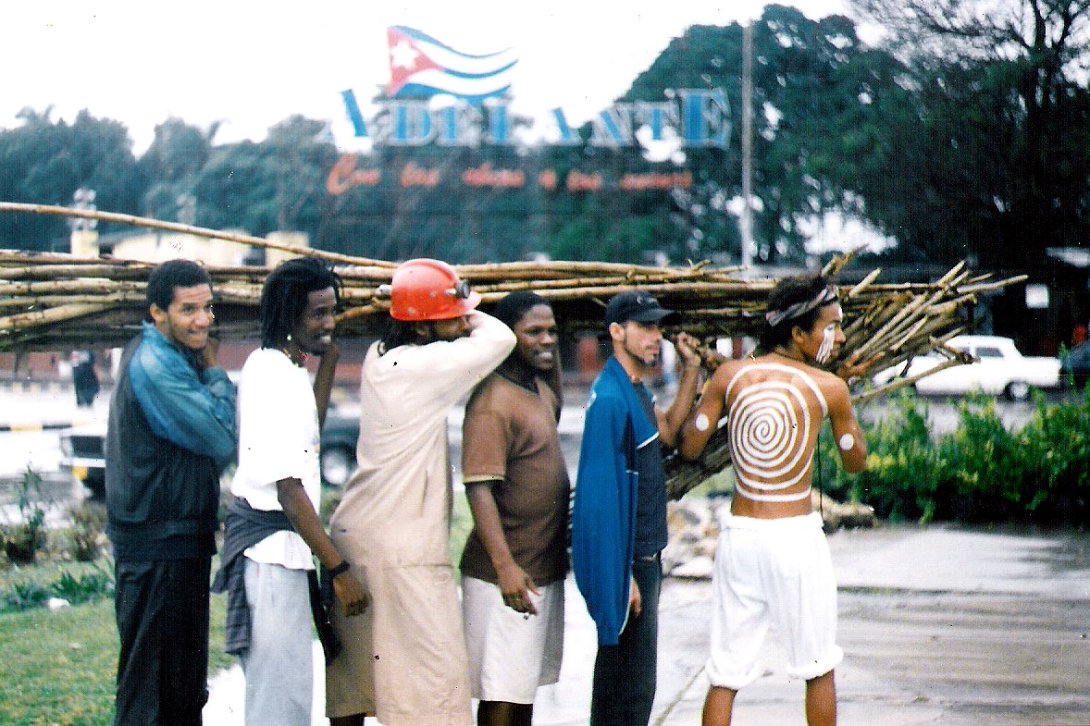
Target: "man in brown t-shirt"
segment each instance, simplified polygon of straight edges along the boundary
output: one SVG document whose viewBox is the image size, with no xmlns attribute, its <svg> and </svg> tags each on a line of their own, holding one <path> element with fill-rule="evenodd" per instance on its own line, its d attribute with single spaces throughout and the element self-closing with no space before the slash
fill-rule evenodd
<svg viewBox="0 0 1090 726">
<path fill-rule="evenodd" d="M 558 682 L 563 642 L 563 586 L 567 568 L 566 535 L 570 484 L 556 429 L 562 404 L 555 318 L 546 300 L 530 292 L 517 292 L 502 299 L 493 312 L 516 333 L 517 347 L 496 371 L 480 384 L 468 402 L 463 428 L 463 477 L 475 524 L 462 556 L 463 608 L 473 696 L 480 699 L 477 726 L 530 726 L 536 687 Z"/>
</svg>

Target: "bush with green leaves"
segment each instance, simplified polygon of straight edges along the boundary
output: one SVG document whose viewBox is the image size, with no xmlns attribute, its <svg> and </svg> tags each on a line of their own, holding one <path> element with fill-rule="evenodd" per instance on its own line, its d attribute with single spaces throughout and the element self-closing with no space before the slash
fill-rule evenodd
<svg viewBox="0 0 1090 726">
<path fill-rule="evenodd" d="M 1040 395 L 1036 401 L 1036 410 L 1030 421 L 1018 435 L 1017 444 L 1022 456 L 1034 464 L 1031 480 L 1027 481 L 1023 499 L 1027 509 L 1044 521 L 1058 521 L 1084 524 L 1090 511 L 1090 385 L 1075 400 L 1049 406 Z"/>
<path fill-rule="evenodd" d="M 840 457 L 827 425 L 823 430 L 820 441 L 815 482 L 834 497 L 850 501 L 859 501 L 873 506 L 879 517 L 897 520 L 913 520 L 928 521 L 934 517 L 937 505 L 937 489 L 943 464 L 931 436 L 926 403 L 908 392 L 903 392 L 892 399 L 893 410 L 874 422 L 862 422 L 868 451 L 866 472 L 856 475 L 847 474 L 838 464 Z"/>
<path fill-rule="evenodd" d="M 927 403 L 905 391 L 892 399 L 892 411 L 872 422 L 861 416 L 868 448 L 867 471 L 857 475 L 846 474 L 835 462 L 840 459 L 827 427 L 822 433 L 815 471 L 815 483 L 834 497 L 871 504 L 881 518 L 927 522 L 935 519 L 974 522 L 1031 521 L 1042 524 L 1084 524 L 1090 511 L 1090 387 L 1074 399 L 1051 403 L 1036 393 L 1034 414 L 1022 429 L 1009 431 L 997 413 L 994 399 L 983 395 L 969 396 L 958 402 L 958 426 L 950 433 L 936 437 L 930 432 Z"/>
<path fill-rule="evenodd" d="M 0 597 L 0 612 L 24 610 L 44 606 L 51 597 L 65 600 L 72 606 L 112 596 L 114 589 L 114 580 L 109 562 L 102 563 L 96 562 L 85 564 L 77 570 L 68 569 L 73 565 L 65 566 L 54 579 L 48 579 L 47 569 L 41 565 L 25 568 L 25 576 L 10 583 Z"/>
<path fill-rule="evenodd" d="M 16 481 L 15 488 L 17 497 L 18 521 L 5 525 L 3 531 L 4 547 L 8 558 L 12 563 L 25 564 L 35 561 L 38 554 L 47 544 L 47 532 L 45 524 L 45 504 L 41 490 L 42 477 L 28 465 L 20 478 Z"/>
<path fill-rule="evenodd" d="M 1018 444 L 1018 435 L 1009 431 L 996 412 L 995 399 L 979 394 L 967 397 L 958 404 L 959 425 L 955 431 L 943 437 L 939 445 L 940 457 L 945 464 L 939 483 L 941 487 L 943 507 L 939 512 L 945 518 L 971 522 L 988 522 L 1016 518 L 1020 512 L 1027 480 L 1034 477 L 1035 463 Z"/>
</svg>

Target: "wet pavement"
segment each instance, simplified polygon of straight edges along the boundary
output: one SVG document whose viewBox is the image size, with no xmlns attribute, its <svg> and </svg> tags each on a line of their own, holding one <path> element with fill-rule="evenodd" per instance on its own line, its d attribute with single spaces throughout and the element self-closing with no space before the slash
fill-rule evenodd
<svg viewBox="0 0 1090 726">
<path fill-rule="evenodd" d="M 840 588 L 839 641 L 847 656 L 836 672 L 840 723 L 892 726 L 939 724 L 946 726 L 1090 725 L 1090 535 L 1070 532 L 1038 534 L 1006 530 L 984 531 L 945 527 L 884 526 L 876 529 L 840 531 L 829 537 Z M 707 683 L 703 670 L 711 605 L 710 582 L 666 579 L 661 600 L 658 693 L 651 723 L 660 726 L 698 725 Z M 559 684 L 538 690 L 534 723 L 541 726 L 581 726 L 586 725 L 596 634 L 573 582 L 568 581 L 564 664 Z M 764 648 L 762 678 L 738 694 L 734 722 L 738 726 L 803 723 L 803 683 L 786 677 L 783 651 L 773 631 Z M 241 725 L 241 676 L 237 668 L 216 676 L 205 722 L 209 726 Z M 317 698 L 321 701 L 321 672 L 317 672 Z M 317 702 L 315 724 L 324 722 Z"/>
</svg>

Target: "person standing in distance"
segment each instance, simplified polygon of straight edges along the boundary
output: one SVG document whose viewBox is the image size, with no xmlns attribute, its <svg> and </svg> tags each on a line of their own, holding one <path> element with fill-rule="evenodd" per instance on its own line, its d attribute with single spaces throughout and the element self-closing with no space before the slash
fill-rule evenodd
<svg viewBox="0 0 1090 726">
<path fill-rule="evenodd" d="M 821 275 L 781 280 L 770 294 L 761 356 L 723 362 L 710 379 L 694 412 L 683 428 L 679 451 L 684 458 L 695 459 L 702 453 L 724 411 L 736 481 L 729 514 L 721 524 L 713 577 L 713 617 L 710 634 L 711 652 L 706 669 L 711 684 L 703 711 L 703 726 L 729 726 L 736 692 L 760 676 L 758 654 L 769 626 L 776 627 L 786 641 L 789 675 L 806 680 L 805 709 L 809 726 L 830 726 L 836 723 L 834 669 L 844 655 L 835 641 L 837 616 L 836 585 L 821 516 L 811 508 L 811 485 L 814 453 L 822 423 L 828 417 L 845 470 L 860 473 L 866 466 L 866 444 L 853 413 L 846 379 L 865 374 L 873 361 L 858 366 L 854 355 L 840 366 L 836 375 L 820 368 L 835 361 L 846 338 L 841 329 L 843 314 L 835 287 Z"/>
<path fill-rule="evenodd" d="M 375 715 L 384 726 L 470 726 L 472 719 L 467 657 L 449 545 L 452 487 L 446 421 L 452 407 L 501 363 L 515 346 L 515 336 L 505 324 L 475 309 L 481 300 L 447 263 L 415 258 L 396 268 L 390 286 L 390 318 L 386 332 L 367 352 L 362 368 L 360 434 L 357 449 L 358 471 L 348 483 L 329 525 L 333 542 L 360 577 L 373 602 L 359 619 L 335 611 L 332 623 L 345 650 L 326 668 L 327 712 L 333 726 L 362 726 L 365 715 Z"/>
<path fill-rule="evenodd" d="M 297 258 L 282 263 L 266 278 L 260 302 L 261 346 L 250 355 L 242 368 L 239 387 L 239 465 L 230 485 L 234 497 L 226 518 L 223 564 L 212 590 L 228 592 L 226 651 L 240 656 L 245 677 L 245 721 L 248 726 L 310 726 L 313 698 L 312 599 L 318 591 L 313 557 L 334 574 L 333 588 L 347 617 L 359 614 L 367 603 L 363 588 L 325 532 L 318 517 L 321 493 L 319 456 L 320 434 L 330 397 L 339 350 L 333 338 L 340 285 L 339 277 L 316 258 Z M 306 364 L 308 356 L 321 356 L 312 388 Z"/>
<path fill-rule="evenodd" d="M 562 404 L 560 367 L 556 321 L 548 301 L 533 292 L 514 292 L 500 300 L 495 309 L 495 316 L 513 329 L 517 340 L 516 349 L 475 389 L 466 408 L 462 442 L 463 480 L 475 524 L 461 558 L 464 621 L 473 696 L 478 699 L 477 726 L 531 726 L 536 687 L 558 682 L 563 650 L 564 616 L 564 578 L 567 572 L 567 529 L 570 486 L 557 429 Z"/>
<path fill-rule="evenodd" d="M 142 331 L 125 347 L 111 401 L 105 449 L 107 533 L 112 543 L 116 569 L 115 608 L 120 640 L 115 725 L 131 726 L 200 724 L 207 695 L 210 560 L 215 550 L 221 471 L 234 457 L 236 445 L 235 389 L 222 368 L 216 366 L 217 342 L 208 336 L 213 319 L 211 279 L 203 268 L 189 260 L 171 260 L 151 271 L 146 292 L 149 314 Z"/>
<path fill-rule="evenodd" d="M 662 308 L 654 297 L 640 290 L 616 294 L 606 306 L 605 322 L 613 354 L 592 387 L 586 413 L 572 517 L 572 563 L 577 585 L 596 624 L 599 645 L 594 669 L 590 721 L 591 726 L 647 726 L 656 690 L 658 602 L 661 580 L 661 551 L 667 543 L 666 500 L 663 448 L 672 448 L 696 396 L 701 363 L 695 338 L 682 332 L 676 336 L 676 349 L 684 367 L 677 393 L 668 410 L 658 409 L 642 378 L 659 364 L 662 341 L 661 324 L 679 321 L 679 313 Z"/>
</svg>

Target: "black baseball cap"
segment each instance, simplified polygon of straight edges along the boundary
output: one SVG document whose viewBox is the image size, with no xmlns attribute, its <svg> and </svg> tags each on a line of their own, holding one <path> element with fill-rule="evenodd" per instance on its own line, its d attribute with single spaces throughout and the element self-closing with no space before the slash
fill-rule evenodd
<svg viewBox="0 0 1090 726">
<path fill-rule="evenodd" d="M 682 316 L 676 311 L 663 308 L 655 298 L 646 292 L 636 290 L 623 292 L 610 299 L 605 312 L 605 323 L 607 327 L 614 322 L 621 324 L 630 320 L 645 323 L 653 323 L 674 324 L 680 322 Z"/>
</svg>

